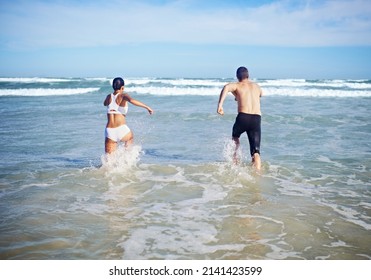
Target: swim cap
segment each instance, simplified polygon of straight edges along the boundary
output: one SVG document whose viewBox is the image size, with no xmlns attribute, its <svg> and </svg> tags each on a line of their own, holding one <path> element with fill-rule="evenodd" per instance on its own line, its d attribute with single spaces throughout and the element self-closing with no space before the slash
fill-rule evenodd
<svg viewBox="0 0 371 280">
<path fill-rule="evenodd" d="M 115 77 L 112 83 L 112 86 L 114 90 L 119 90 L 122 86 L 126 85 L 125 84 L 124 80 L 120 77 L 116 77 L 116 79 Z"/>
</svg>

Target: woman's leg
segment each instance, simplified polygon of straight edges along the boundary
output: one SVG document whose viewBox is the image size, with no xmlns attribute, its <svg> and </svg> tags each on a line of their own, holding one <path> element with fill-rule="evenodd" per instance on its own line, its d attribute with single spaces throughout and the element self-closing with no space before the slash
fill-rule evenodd
<svg viewBox="0 0 371 280">
<path fill-rule="evenodd" d="M 105 140 L 105 152 L 109 154 L 115 151 L 117 147 L 117 143 L 114 141 L 106 137 Z"/>
<path fill-rule="evenodd" d="M 133 134 L 131 130 L 130 132 L 125 135 L 121 140 L 123 142 L 125 142 L 125 147 L 127 147 L 133 144 Z"/>
</svg>

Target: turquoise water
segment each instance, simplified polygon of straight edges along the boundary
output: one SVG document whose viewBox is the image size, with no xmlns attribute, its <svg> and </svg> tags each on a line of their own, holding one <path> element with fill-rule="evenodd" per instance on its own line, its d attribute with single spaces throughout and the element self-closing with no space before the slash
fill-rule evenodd
<svg viewBox="0 0 371 280">
<path fill-rule="evenodd" d="M 104 156 L 104 128 L 106 120 L 103 98 L 111 91 L 109 78 L 0 78 L 0 214 L 0 259 L 371 259 L 371 223 L 371 123 L 370 119 L 371 95 L 371 82 L 366 80 L 257 80 L 265 94 L 262 100 L 262 149 L 263 169 L 260 175 L 250 167 L 247 137 L 242 136 L 242 164 L 232 165 L 231 129 L 236 115 L 236 105 L 232 96 L 226 99 L 224 117 L 216 115 L 218 96 L 223 85 L 232 79 L 165 79 L 145 78 L 127 79 L 127 90 L 135 98 L 151 106 L 156 112 L 151 116 L 143 109 L 130 106 L 127 121 L 135 136 L 135 144 L 128 151 L 122 147 L 108 159 Z"/>
</svg>

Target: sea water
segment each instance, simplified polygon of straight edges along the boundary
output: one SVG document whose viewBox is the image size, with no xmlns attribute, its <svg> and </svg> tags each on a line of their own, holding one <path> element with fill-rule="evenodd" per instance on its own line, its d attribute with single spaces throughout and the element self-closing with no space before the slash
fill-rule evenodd
<svg viewBox="0 0 371 280">
<path fill-rule="evenodd" d="M 251 167 L 247 137 L 241 136 L 240 164 L 234 165 L 232 158 L 234 148 L 231 139 L 231 131 L 236 115 L 236 103 L 232 96 L 228 96 L 224 107 L 226 114 L 220 117 L 215 111 L 222 86 L 234 79 L 197 79 L 127 78 L 125 90 L 133 97 L 152 107 L 155 112 L 151 117 L 143 108 L 130 105 L 127 122 L 135 137 L 134 145 L 127 148 L 120 146 L 116 154 L 104 156 L 104 132 L 106 113 L 103 101 L 106 95 L 112 92 L 111 78 L 0 78 L 0 259 L 371 259 L 371 80 L 334 80 L 256 79 L 263 89 L 262 106 L 262 172 L 257 172 Z"/>
</svg>

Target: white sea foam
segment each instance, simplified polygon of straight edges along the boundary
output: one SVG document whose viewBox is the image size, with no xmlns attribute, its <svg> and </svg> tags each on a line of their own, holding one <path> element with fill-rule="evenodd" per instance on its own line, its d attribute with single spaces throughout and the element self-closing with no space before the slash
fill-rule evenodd
<svg viewBox="0 0 371 280">
<path fill-rule="evenodd" d="M 212 80 L 194 79 L 176 79 L 174 80 L 156 80 L 156 82 L 160 82 L 166 84 L 168 84 L 176 86 L 193 86 L 212 87 L 221 87 L 225 85 L 227 83 L 225 82 L 224 82 L 216 80 Z"/>
<path fill-rule="evenodd" d="M 360 90 L 371 89 L 371 84 L 366 80 L 322 80 L 314 81 L 302 79 L 273 79 L 271 80 L 255 80 L 259 85 L 263 87 L 288 88 L 286 87 L 293 88 L 321 88 L 336 89 L 340 88 L 347 89 L 362 89 Z"/>
<path fill-rule="evenodd" d="M 206 87 L 196 87 L 198 88 L 192 87 L 161 87 L 155 86 L 143 87 L 139 87 L 135 86 L 133 87 L 129 87 L 126 89 L 130 92 L 135 92 L 139 94 L 147 94 L 165 96 L 173 96 L 192 95 L 207 96 L 216 95 L 220 93 L 220 88 L 212 87 L 214 88 Z"/>
<path fill-rule="evenodd" d="M 93 87 L 95 88 L 66 88 L 62 89 L 50 88 L 35 88 L 13 89 L 0 89 L 0 96 L 30 96 L 28 97 L 37 96 L 54 96 L 71 95 L 84 94 L 97 91 L 101 89 L 99 88 Z"/>
<path fill-rule="evenodd" d="M 371 224 L 370 224 L 363 219 L 359 219 L 360 213 L 353 209 L 349 207 L 343 206 L 328 202 L 322 201 L 320 202 L 322 204 L 329 207 L 342 216 L 343 216 L 346 221 L 350 222 L 359 226 L 362 227 L 367 230 L 371 230 Z M 363 217 L 361 218 L 365 218 L 367 217 Z"/>
<path fill-rule="evenodd" d="M 353 90 L 331 89 L 308 88 L 290 87 L 262 87 L 263 93 L 266 96 L 281 96 L 304 97 L 371 97 L 371 90 Z M 184 95 L 203 96 L 215 96 L 220 95 L 221 87 L 180 87 L 142 86 L 127 87 L 128 92 L 135 92 L 139 94 L 147 94 L 165 96 L 180 96 Z"/>
<path fill-rule="evenodd" d="M 31 77 L 29 78 L 0 78 L 0 82 L 22 83 L 50 83 L 69 82 L 74 81 L 73 79 L 65 78 L 47 78 L 35 77 Z"/>
<path fill-rule="evenodd" d="M 157 80 L 146 78 L 136 78 L 134 79 L 125 79 L 125 84 L 126 86 L 137 85 L 144 85 L 148 84 L 152 82 L 154 82 Z M 111 85 L 113 80 L 111 78 Z"/>
<path fill-rule="evenodd" d="M 279 87 L 298 87 L 304 86 L 308 84 L 305 79 L 276 79 L 272 80 L 255 80 L 260 86 Z"/>
<path fill-rule="evenodd" d="M 119 146 L 115 153 L 102 155 L 101 159 L 102 163 L 102 167 L 110 173 L 120 173 L 125 172 L 136 166 L 140 159 L 140 155 L 142 154 L 142 150 L 140 145 L 133 145 L 127 148 L 123 146 Z"/>
<path fill-rule="evenodd" d="M 273 79 L 269 80 L 252 80 L 258 83 L 261 87 L 266 88 L 282 89 L 286 90 L 291 89 L 296 89 L 296 88 L 305 90 L 309 89 L 328 90 L 357 90 L 355 89 L 364 90 L 371 90 L 371 84 L 366 80 L 322 80 L 314 81 L 302 79 Z M 208 88 L 212 90 L 218 87 L 218 94 L 220 90 L 226 83 L 236 81 L 233 79 L 228 80 L 212 79 L 168 79 L 140 78 L 130 79 L 130 78 L 126 80 L 126 85 L 131 86 L 142 86 L 152 84 L 159 84 L 151 86 L 155 88 L 176 88 L 187 89 L 188 87 L 193 88 Z"/>
<path fill-rule="evenodd" d="M 215 236 L 217 232 L 214 226 L 210 224 L 198 221 L 189 221 L 181 223 L 183 225 L 176 225 L 170 228 L 167 226 L 150 226 L 143 228 L 139 228 L 132 232 L 130 238 L 118 245 L 124 249 L 123 258 L 128 259 L 160 258 L 173 259 L 179 258 L 179 255 L 186 255 L 190 252 L 196 252 L 199 254 L 210 254 L 219 251 L 241 251 L 246 246 L 243 244 L 214 244 L 217 240 Z M 158 248 L 157 252 L 150 252 L 152 247 Z M 158 252 L 166 252 L 166 255 L 161 254 Z"/>
<path fill-rule="evenodd" d="M 371 97 L 371 83 L 367 80 L 316 80 L 294 79 L 254 79 L 262 88 L 264 95 L 269 96 L 315 97 Z M 215 96 L 219 95 L 222 88 L 226 83 L 235 81 L 235 79 L 172 79 L 151 78 L 146 77 L 142 78 L 126 78 L 126 91 L 141 94 L 146 94 L 166 96 L 181 96 L 186 95 L 197 96 Z M 81 82 L 85 83 L 91 83 L 90 87 L 86 89 L 82 88 L 60 89 L 45 88 L 3 89 L 0 90 L 0 96 L 8 95 L 19 96 L 35 96 L 58 95 L 65 95 L 85 93 L 88 91 L 95 91 L 100 89 L 95 86 L 99 83 L 107 83 L 112 84 L 113 79 L 104 77 L 88 78 L 45 78 L 36 77 L 32 78 L 0 78 L 0 82 L 5 82 L 19 84 L 36 83 L 45 84 L 49 83 L 72 82 L 77 83 Z"/>
<path fill-rule="evenodd" d="M 216 79 L 169 79 L 147 78 L 127 78 L 129 79 L 125 79 L 125 84 L 129 86 L 134 85 L 138 85 L 155 84 L 159 84 L 171 86 L 190 87 L 194 87 L 198 86 L 205 87 L 219 87 L 224 86 L 227 82 Z"/>
<path fill-rule="evenodd" d="M 325 156 L 321 155 L 317 157 L 317 159 L 318 161 L 334 165 L 335 167 L 342 168 L 343 166 L 344 165 L 340 163 L 332 160 Z"/>
<path fill-rule="evenodd" d="M 98 77 L 96 78 L 85 78 L 83 79 L 87 81 L 91 81 L 106 82 L 111 82 L 112 84 L 112 79 L 108 78 L 103 78 L 105 77 L 100 78 Z"/>
<path fill-rule="evenodd" d="M 304 97 L 371 97 L 371 90 L 367 91 L 363 90 L 357 90 L 325 89 L 310 88 L 306 89 L 300 88 L 263 88 L 264 94 L 268 96 L 281 96 Z"/>
</svg>

